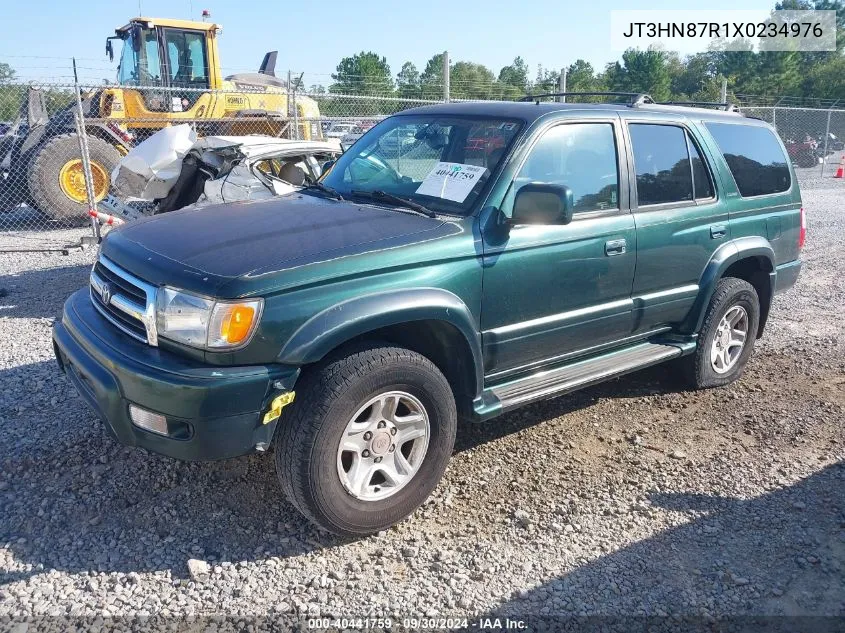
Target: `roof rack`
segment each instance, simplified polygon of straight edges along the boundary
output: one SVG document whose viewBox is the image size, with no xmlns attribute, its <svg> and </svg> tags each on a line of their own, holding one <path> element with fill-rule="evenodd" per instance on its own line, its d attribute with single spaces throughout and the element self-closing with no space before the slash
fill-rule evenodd
<svg viewBox="0 0 845 633">
<path fill-rule="evenodd" d="M 528 95 L 518 100 L 522 102 L 535 101 L 538 105 L 541 98 L 556 97 L 605 96 L 620 97 L 628 97 L 627 105 L 631 107 L 637 107 L 645 105 L 655 105 L 717 108 L 729 112 L 740 112 L 739 107 L 735 104 L 728 102 L 690 101 L 675 101 L 657 102 L 649 95 L 645 93 L 606 91 L 592 91 L 588 92 L 557 92 Z"/>
<path fill-rule="evenodd" d="M 658 102 L 657 105 L 683 106 L 698 107 L 713 107 L 730 112 L 738 112 L 740 111 L 739 107 L 735 104 L 728 102 L 691 101 L 668 101 L 666 102 Z"/>
<path fill-rule="evenodd" d="M 524 102 L 534 101 L 539 104 L 540 98 L 553 97 L 590 96 L 604 96 L 629 97 L 628 105 L 633 107 L 644 104 L 655 104 L 654 100 L 648 94 L 631 92 L 595 91 L 597 92 L 561 92 L 545 93 L 533 95 L 528 95 L 518 100 Z"/>
</svg>

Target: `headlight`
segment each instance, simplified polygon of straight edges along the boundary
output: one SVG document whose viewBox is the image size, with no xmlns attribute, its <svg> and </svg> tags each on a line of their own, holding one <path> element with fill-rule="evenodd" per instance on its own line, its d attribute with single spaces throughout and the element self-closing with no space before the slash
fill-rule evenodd
<svg viewBox="0 0 845 633">
<path fill-rule="evenodd" d="M 195 347 L 213 349 L 227 349 L 241 346 L 248 342 L 258 323 L 263 305 L 263 299 L 240 301 L 217 301 L 168 287 L 164 287 L 158 292 L 156 310 L 156 323 L 159 336 Z"/>
</svg>

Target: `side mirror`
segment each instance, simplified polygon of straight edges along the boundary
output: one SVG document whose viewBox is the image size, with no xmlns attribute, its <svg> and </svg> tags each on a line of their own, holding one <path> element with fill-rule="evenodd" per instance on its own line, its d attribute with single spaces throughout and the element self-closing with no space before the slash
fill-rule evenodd
<svg viewBox="0 0 845 633">
<path fill-rule="evenodd" d="M 574 204 L 572 191 L 569 187 L 561 185 L 536 183 L 530 183 L 521 187 L 516 195 L 513 208 L 512 224 L 568 224 L 572 221 Z"/>
<path fill-rule="evenodd" d="M 112 41 L 109 37 L 106 41 L 106 45 L 105 49 L 110 61 L 113 61 L 114 55 Z"/>
<path fill-rule="evenodd" d="M 321 175 L 326 174 L 332 167 L 335 164 L 336 160 L 330 160 L 323 163 L 321 170 Z"/>
</svg>

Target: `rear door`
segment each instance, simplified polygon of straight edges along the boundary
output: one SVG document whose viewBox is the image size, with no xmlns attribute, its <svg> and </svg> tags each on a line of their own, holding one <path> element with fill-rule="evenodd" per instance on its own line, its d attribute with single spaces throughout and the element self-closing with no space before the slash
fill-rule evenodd
<svg viewBox="0 0 845 633">
<path fill-rule="evenodd" d="M 647 120 L 629 120 L 626 125 L 631 151 L 632 206 L 637 235 L 637 261 L 632 293 L 633 305 L 633 332 L 639 334 L 668 328 L 684 320 L 698 293 L 698 284 L 701 274 L 716 248 L 730 238 L 727 211 L 712 168 L 712 159 L 692 127 L 681 121 Z"/>
<path fill-rule="evenodd" d="M 731 199 L 730 222 L 732 238 L 755 236 L 765 237 L 773 248 L 777 265 L 799 258 L 798 234 L 800 230 L 800 214 L 801 200 L 784 147 L 771 128 L 763 123 L 742 119 L 736 122 L 708 122 L 703 125 L 715 141 L 733 178 L 727 196 Z"/>
</svg>

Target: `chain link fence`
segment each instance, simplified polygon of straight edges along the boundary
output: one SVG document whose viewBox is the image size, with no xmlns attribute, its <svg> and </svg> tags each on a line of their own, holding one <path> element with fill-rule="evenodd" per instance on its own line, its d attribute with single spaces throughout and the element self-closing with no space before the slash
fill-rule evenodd
<svg viewBox="0 0 845 633">
<path fill-rule="evenodd" d="M 112 169 L 131 148 L 167 126 L 189 123 L 199 136 L 237 136 L 259 134 L 280 138 L 302 140 L 338 139 L 347 146 L 382 118 L 408 108 L 440 101 L 431 99 L 300 91 L 290 88 L 291 83 L 278 80 L 269 86 L 241 85 L 237 90 L 223 91 L 189 88 L 0 84 L 0 251 L 61 250 L 80 245 L 83 237 L 97 236 L 88 212 L 110 192 Z M 76 119 L 76 112 L 82 112 L 82 128 Z"/>
<path fill-rule="evenodd" d="M 130 149 L 159 130 L 177 123 L 189 123 L 199 136 L 264 134 L 280 138 L 311 140 L 337 138 L 346 146 L 383 118 L 408 108 L 442 102 L 446 96 L 434 88 L 420 98 L 399 97 L 394 94 L 368 95 L 330 93 L 320 89 L 296 90 L 291 87 L 295 82 L 277 80 L 273 86 L 239 85 L 235 91 L 211 91 L 206 89 L 146 87 L 0 84 L 0 251 L 23 250 L 61 250 L 80 245 L 83 238 L 98 237 L 88 211 L 110 191 L 112 169 Z M 830 103 L 821 108 L 754 104 L 742 106 L 743 113 L 772 123 L 785 143 L 790 159 L 801 169 L 818 169 L 820 175 L 832 176 L 845 152 L 845 111 Z M 77 121 L 77 110 L 82 112 L 82 122 Z"/>
<path fill-rule="evenodd" d="M 845 110 L 829 108 L 825 109 L 800 107 L 756 107 L 742 107 L 742 111 L 745 115 L 761 119 L 773 125 L 784 143 L 788 154 L 794 165 L 801 169 L 817 168 L 820 176 L 834 175 L 845 153 Z"/>
</svg>

